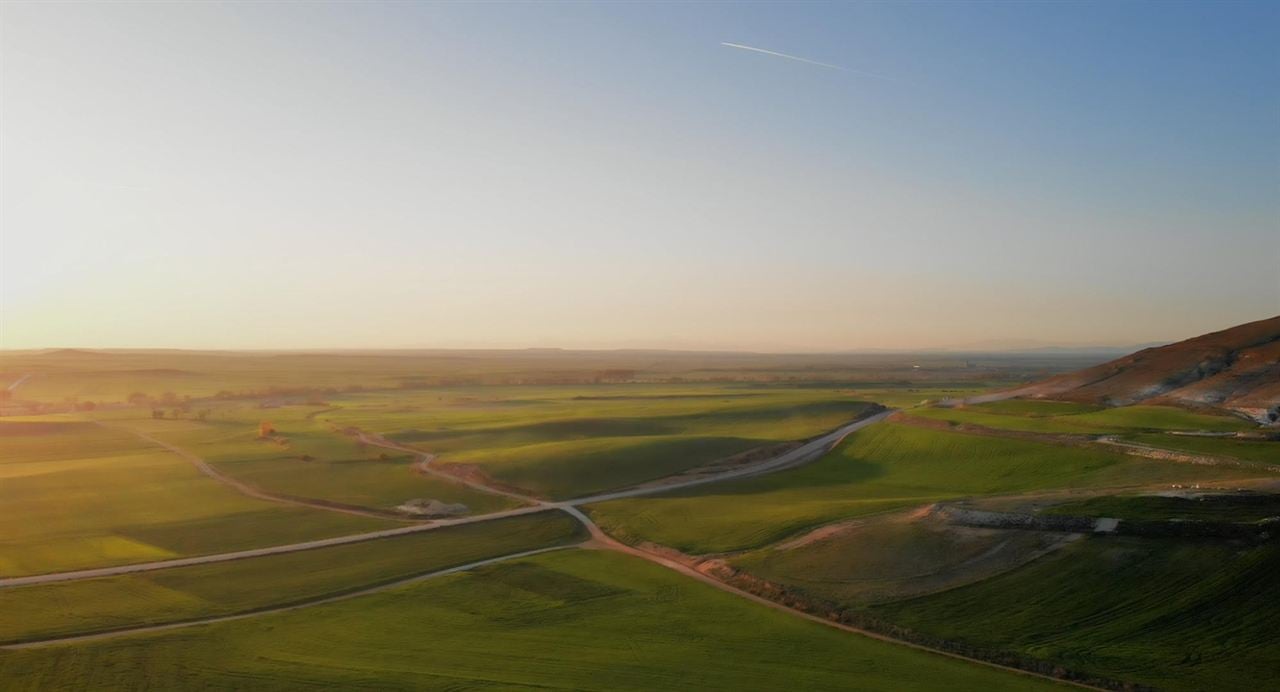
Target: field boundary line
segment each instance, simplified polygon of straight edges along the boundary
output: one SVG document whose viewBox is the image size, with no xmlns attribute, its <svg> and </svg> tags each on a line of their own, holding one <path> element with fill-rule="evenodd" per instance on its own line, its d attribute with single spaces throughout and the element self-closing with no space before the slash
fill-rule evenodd
<svg viewBox="0 0 1280 692">
<path fill-rule="evenodd" d="M 338 503 L 272 493 L 235 478 L 219 470 L 203 458 L 182 448 L 126 426 L 108 424 L 102 421 L 93 421 L 105 429 L 122 431 L 161 448 L 191 463 L 200 473 L 245 496 L 264 501 L 275 503 L 378 519 L 405 522 L 417 522 L 422 520 L 405 517 L 392 512 Z"/>
</svg>

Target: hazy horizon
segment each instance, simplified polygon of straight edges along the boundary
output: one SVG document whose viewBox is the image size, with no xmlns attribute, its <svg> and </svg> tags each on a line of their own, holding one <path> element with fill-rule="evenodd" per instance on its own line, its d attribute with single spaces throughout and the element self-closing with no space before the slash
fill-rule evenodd
<svg viewBox="0 0 1280 692">
<path fill-rule="evenodd" d="M 0 348 L 190 348 L 194 349 L 619 348 L 801 352 L 932 349 L 1013 340 L 1056 346 L 1130 345 L 1173 341 L 1280 314 L 1280 4 L 774 4 L 728 5 L 15 3 L 0 7 Z"/>
<path fill-rule="evenodd" d="M 346 346 L 342 347 L 305 346 L 266 348 L 231 347 L 219 348 L 146 346 L 98 346 L 70 344 L 15 348 L 0 346 L 0 352 L 38 352 L 59 351 L 124 352 L 165 351 L 249 353 L 307 353 L 453 351 L 544 351 L 589 352 L 633 351 L 782 355 L 833 355 L 939 353 L 1027 353 L 1044 350 L 1116 352 L 1169 344 L 1183 340 L 1179 338 L 1138 343 L 1060 343 L 1023 339 L 998 339 L 978 342 L 949 344 L 931 347 L 915 347 L 855 348 L 839 350 L 756 350 L 741 348 L 654 347 L 641 345 L 591 346 L 521 345 L 502 346 L 480 345 L 447 346 L 421 345 Z"/>
</svg>

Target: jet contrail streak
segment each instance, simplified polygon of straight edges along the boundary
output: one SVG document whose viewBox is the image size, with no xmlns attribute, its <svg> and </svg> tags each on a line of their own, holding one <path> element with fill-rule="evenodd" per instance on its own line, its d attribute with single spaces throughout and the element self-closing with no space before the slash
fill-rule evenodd
<svg viewBox="0 0 1280 692">
<path fill-rule="evenodd" d="M 852 72 L 866 76 L 872 77 L 889 81 L 896 81 L 888 77 L 858 70 L 853 70 L 840 66 L 821 62 L 783 53 L 736 43 L 726 42 L 721 42 L 720 45 L 724 46 L 773 56 L 831 69 L 842 71 Z"/>
</svg>

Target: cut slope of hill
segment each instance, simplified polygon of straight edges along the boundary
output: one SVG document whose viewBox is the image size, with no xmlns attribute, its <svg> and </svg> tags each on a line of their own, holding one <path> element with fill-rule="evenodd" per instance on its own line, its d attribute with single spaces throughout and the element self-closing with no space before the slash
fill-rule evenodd
<svg viewBox="0 0 1280 692">
<path fill-rule="evenodd" d="M 1129 405 L 1142 402 L 1219 406 L 1241 412 L 1259 421 L 1275 423 L 1280 414 L 1280 315 L 1196 337 L 1165 346 L 1146 349 L 1100 365 L 1051 378 L 1019 390 L 1019 396 L 1119 405 Z"/>
</svg>

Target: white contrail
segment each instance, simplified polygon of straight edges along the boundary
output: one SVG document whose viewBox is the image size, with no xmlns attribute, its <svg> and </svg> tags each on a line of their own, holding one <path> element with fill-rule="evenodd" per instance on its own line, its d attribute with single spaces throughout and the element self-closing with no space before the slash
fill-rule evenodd
<svg viewBox="0 0 1280 692">
<path fill-rule="evenodd" d="M 755 52 L 836 70 L 851 72 L 888 81 L 896 81 L 891 78 L 876 74 L 859 70 L 855 70 L 832 64 L 817 61 L 779 52 L 731 42 L 721 42 L 720 45 L 733 48 Z"/>
</svg>

